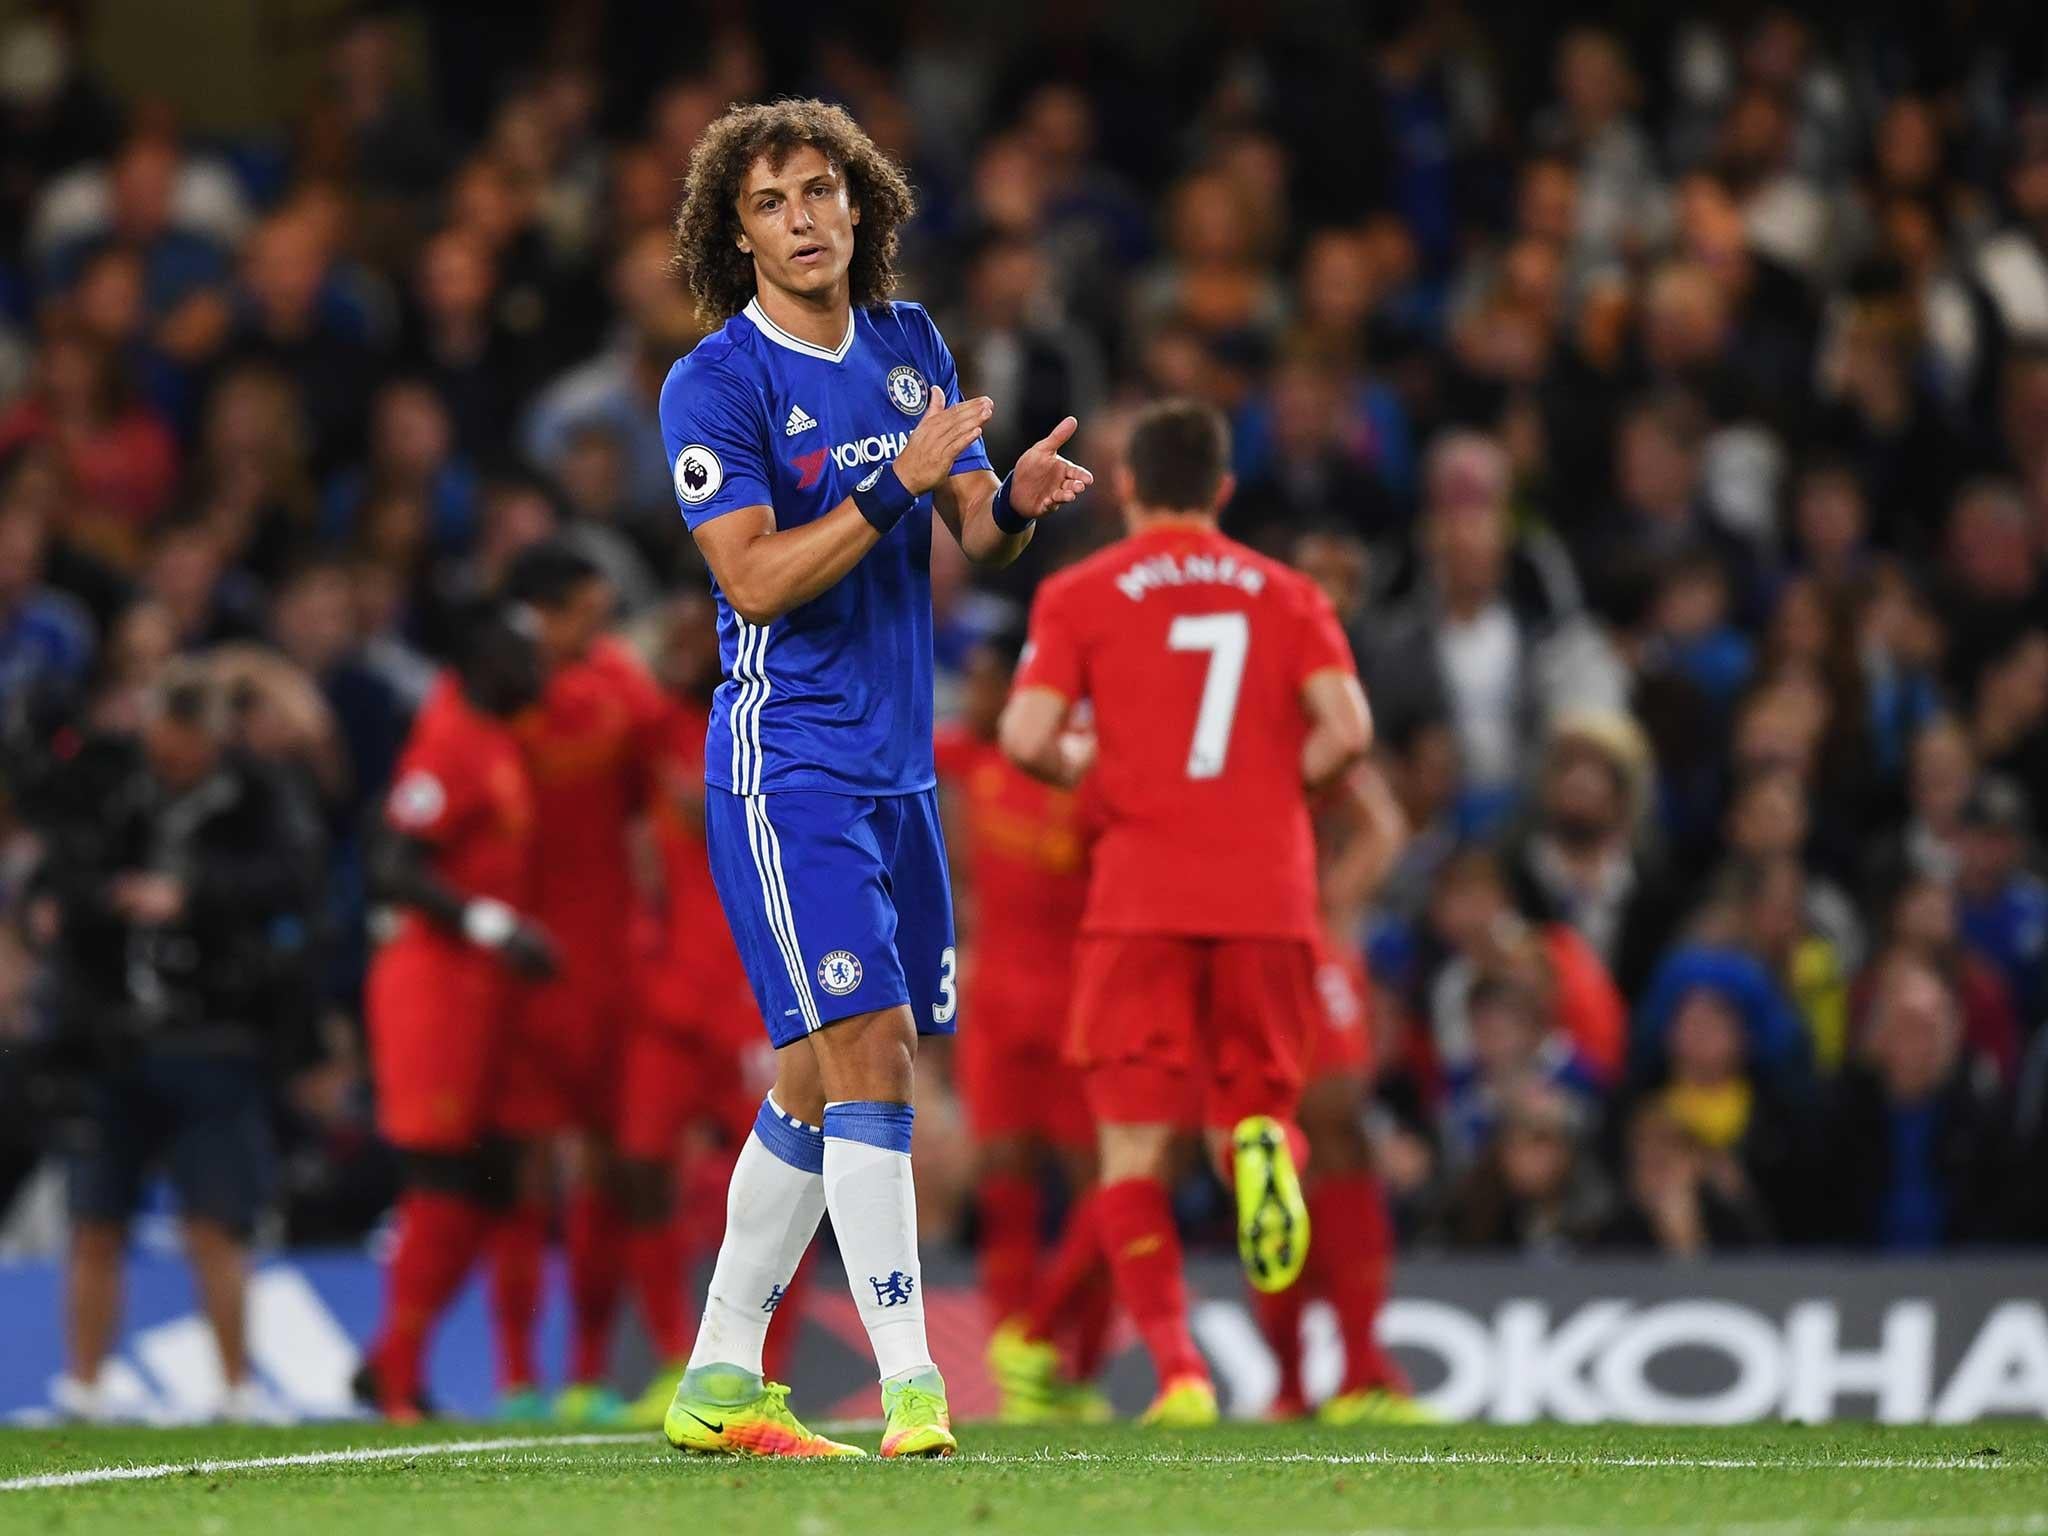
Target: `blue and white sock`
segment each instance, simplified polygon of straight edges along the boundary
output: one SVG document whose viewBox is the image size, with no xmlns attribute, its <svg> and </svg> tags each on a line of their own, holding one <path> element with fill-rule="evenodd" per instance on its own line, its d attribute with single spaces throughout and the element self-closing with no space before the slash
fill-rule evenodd
<svg viewBox="0 0 2048 1536">
<path fill-rule="evenodd" d="M 910 1105 L 882 1100 L 827 1103 L 824 1118 L 824 1194 L 856 1304 L 876 1357 L 878 1372 L 884 1383 L 932 1369 L 926 1333 L 911 1156 L 914 1111 Z"/>
<path fill-rule="evenodd" d="M 817 1229 L 826 1207 L 824 1131 L 784 1113 L 770 1094 L 758 1112 L 755 1125 L 741 1151 L 729 1185 L 726 1226 L 689 1367 L 728 1364 L 760 1376 L 766 1335 L 775 1311 Z"/>
</svg>

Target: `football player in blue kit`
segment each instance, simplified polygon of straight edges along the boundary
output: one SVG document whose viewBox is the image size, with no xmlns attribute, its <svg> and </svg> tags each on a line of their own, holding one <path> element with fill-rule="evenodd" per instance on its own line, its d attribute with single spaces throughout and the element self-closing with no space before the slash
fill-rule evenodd
<svg viewBox="0 0 2048 1536">
<path fill-rule="evenodd" d="M 760 1369 L 767 1322 L 827 1209 L 877 1362 L 886 1419 L 882 1456 L 949 1455 L 955 1448 L 944 1389 L 926 1340 L 910 1157 L 916 1036 L 955 1029 L 956 993 L 951 900 L 935 795 L 930 557 L 934 509 L 972 562 L 1001 567 L 1024 551 L 1038 517 L 1081 494 L 1093 477 L 1058 453 L 1077 425 L 1067 417 L 999 482 L 980 439 L 992 402 L 962 396 L 953 359 L 923 307 L 891 300 L 898 229 L 913 207 L 904 177 L 842 109 L 812 100 L 735 107 L 706 131 L 693 153 L 677 227 L 678 265 L 704 313 L 722 324 L 670 371 L 659 410 L 679 505 L 714 578 L 724 670 L 706 742 L 706 830 L 716 886 L 775 1047 L 779 1071 L 730 1182 L 726 1231 L 689 1365 L 665 1424 L 680 1449 L 806 1456 L 862 1454 L 807 1431 Z"/>
</svg>

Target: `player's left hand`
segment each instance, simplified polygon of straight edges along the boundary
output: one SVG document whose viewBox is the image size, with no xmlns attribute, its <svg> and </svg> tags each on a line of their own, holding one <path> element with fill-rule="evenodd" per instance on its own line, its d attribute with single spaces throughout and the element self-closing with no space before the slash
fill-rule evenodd
<svg viewBox="0 0 2048 1536">
<path fill-rule="evenodd" d="M 1070 414 L 1018 458 L 1010 478 L 1010 505 L 1020 517 L 1039 518 L 1058 506 L 1071 502 L 1093 483 L 1093 473 L 1057 452 L 1077 431 L 1078 420 Z"/>
</svg>

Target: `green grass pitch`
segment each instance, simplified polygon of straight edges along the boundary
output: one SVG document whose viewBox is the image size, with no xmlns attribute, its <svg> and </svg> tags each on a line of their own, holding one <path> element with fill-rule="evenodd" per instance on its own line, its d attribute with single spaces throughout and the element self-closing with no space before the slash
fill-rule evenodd
<svg viewBox="0 0 2048 1536">
<path fill-rule="evenodd" d="M 1079 1536 L 1182 1532 L 1578 1536 L 1611 1531 L 1713 1532 L 1720 1536 L 2048 1536 L 2048 1425 L 2001 1424 L 1958 1429 L 1769 1426 L 1739 1429 L 1527 1426 L 1355 1431 L 1247 1425 L 1174 1435 L 1126 1427 L 1056 1432 L 968 1426 L 953 1462 L 776 1463 L 680 1457 L 651 1436 L 554 1436 L 467 1425 L 398 1430 L 359 1423 L 280 1430 L 68 1429 L 0 1432 L 0 1532 L 318 1536 L 396 1531 L 507 1536 L 596 1532 L 702 1536 L 764 1531 L 779 1536 L 950 1536 L 956 1532 Z"/>
</svg>

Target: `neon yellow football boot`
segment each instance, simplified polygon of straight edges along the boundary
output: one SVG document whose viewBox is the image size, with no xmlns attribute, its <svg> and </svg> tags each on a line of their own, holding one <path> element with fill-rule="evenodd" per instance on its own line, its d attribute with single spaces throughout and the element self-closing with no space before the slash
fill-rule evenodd
<svg viewBox="0 0 2048 1536">
<path fill-rule="evenodd" d="M 687 1361 L 674 1361 L 659 1369 L 639 1396 L 625 1407 L 622 1421 L 628 1428 L 653 1430 L 664 1426 L 668 1409 L 687 1369 Z"/>
<path fill-rule="evenodd" d="M 1240 1120 L 1233 1133 L 1234 1167 L 1239 1253 L 1252 1287 L 1268 1293 L 1283 1291 L 1298 1280 L 1306 1261 L 1310 1237 L 1309 1218 L 1284 1126 L 1270 1116 L 1256 1115 Z"/>
<path fill-rule="evenodd" d="M 1062 1379 L 1057 1385 L 1051 1407 L 1053 1416 L 1047 1422 L 1066 1425 L 1099 1425 L 1111 1423 L 1115 1417 L 1113 1405 L 1105 1393 L 1091 1384 Z"/>
<path fill-rule="evenodd" d="M 950 1457 L 957 1449 L 957 1442 L 951 1431 L 945 1384 L 935 1367 L 905 1381 L 883 1383 L 882 1394 L 886 1420 L 879 1453 L 884 1458 L 925 1457 Z"/>
<path fill-rule="evenodd" d="M 1317 1410 L 1317 1419 L 1323 1424 L 1339 1427 L 1363 1425 L 1428 1426 L 1443 1423 L 1441 1416 L 1412 1396 L 1383 1389 L 1368 1389 L 1338 1395 L 1326 1400 Z"/>
<path fill-rule="evenodd" d="M 618 1394 L 606 1385 L 588 1383 L 576 1383 L 565 1388 L 555 1396 L 552 1406 L 552 1415 L 555 1422 L 569 1427 L 584 1428 L 615 1426 L 624 1422 L 626 1405 Z"/>
<path fill-rule="evenodd" d="M 1057 1386 L 1059 1367 L 1059 1352 L 1050 1342 L 1027 1337 L 1021 1323 L 1013 1319 L 998 1325 L 990 1337 L 986 1354 L 987 1369 L 999 1392 L 998 1423 L 1032 1426 L 1048 1422 L 1050 1406 Z"/>
<path fill-rule="evenodd" d="M 663 1431 L 671 1446 L 687 1452 L 797 1458 L 861 1457 L 867 1454 L 859 1448 L 837 1442 L 809 1431 L 787 1408 L 788 1387 L 735 1366 L 711 1365 L 685 1372 L 665 1413 Z"/>
<path fill-rule="evenodd" d="M 1219 1422 L 1220 1413 L 1213 1383 L 1204 1376 L 1186 1375 L 1168 1381 L 1138 1421 L 1142 1426 L 1173 1429 L 1193 1429 L 1211 1427 Z"/>
<path fill-rule="evenodd" d="M 1066 1379 L 1059 1350 L 1051 1342 L 1028 1338 L 1020 1321 L 1012 1320 L 999 1325 L 991 1337 L 986 1356 L 989 1372 L 999 1391 L 998 1422 L 1008 1425 L 1098 1424 L 1110 1422 L 1114 1413 L 1107 1398 L 1091 1385 Z"/>
</svg>

